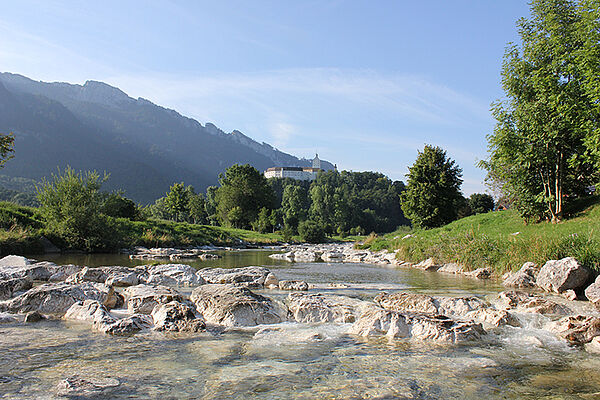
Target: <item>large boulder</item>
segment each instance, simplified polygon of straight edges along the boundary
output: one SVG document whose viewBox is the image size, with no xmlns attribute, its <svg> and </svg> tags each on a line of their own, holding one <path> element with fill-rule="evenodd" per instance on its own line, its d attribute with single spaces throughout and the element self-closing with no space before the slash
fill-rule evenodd
<svg viewBox="0 0 600 400">
<path fill-rule="evenodd" d="M 579 345 L 591 342 L 595 338 L 600 336 L 600 318 L 592 316 L 579 315 L 575 316 L 569 316 L 561 319 L 554 324 L 551 329 L 561 337 L 568 341 L 569 343 Z"/>
<path fill-rule="evenodd" d="M 505 310 L 513 310 L 518 312 L 522 312 L 543 314 L 566 315 L 571 312 L 568 307 L 546 298 L 542 296 L 518 291 L 504 291 L 499 293 L 495 304 L 497 308 Z"/>
<path fill-rule="evenodd" d="M 6 302 L 0 303 L 0 310 L 5 310 L 11 312 L 25 313 L 35 311 L 44 314 L 64 315 L 67 310 L 75 303 L 79 301 L 89 300 L 96 300 L 109 308 L 115 307 L 119 299 L 113 288 L 102 284 L 86 282 L 82 284 L 56 283 L 51 283 L 45 284 L 35 287 L 24 293 Z"/>
<path fill-rule="evenodd" d="M 461 274 L 463 273 L 465 269 L 462 265 L 455 263 L 448 263 L 443 265 L 436 271 L 450 274 Z"/>
<path fill-rule="evenodd" d="M 539 269 L 535 263 L 531 262 L 526 262 L 517 272 L 509 274 L 507 278 L 503 282 L 504 287 L 527 288 L 535 287 L 536 283 L 536 277 L 539 271 Z"/>
<path fill-rule="evenodd" d="M 264 284 L 266 279 L 270 272 L 267 268 L 254 266 L 249 266 L 249 267 L 226 269 L 218 268 L 205 268 L 198 271 L 198 275 L 202 277 L 208 284 L 236 284 L 251 287 L 262 287 Z"/>
<path fill-rule="evenodd" d="M 160 264 L 158 265 L 149 265 L 144 267 L 146 274 L 140 275 L 140 281 L 149 284 L 175 286 L 193 286 L 205 284 L 204 278 L 196 273 L 197 271 L 191 266 L 183 264 Z"/>
<path fill-rule="evenodd" d="M 600 276 L 598 276 L 593 284 L 592 284 L 585 289 L 585 295 L 589 301 L 593 303 L 599 310 L 600 308 Z"/>
<path fill-rule="evenodd" d="M 18 278 L 14 278 L 5 280 L 0 280 L 0 300 L 6 300 L 12 298 L 14 293 L 30 289 L 33 283 L 31 279 L 27 277 L 22 277 Z"/>
<path fill-rule="evenodd" d="M 590 276 L 590 271 L 579 263 L 577 260 L 571 257 L 567 257 L 560 260 L 548 260 L 540 270 L 536 279 L 537 286 L 547 291 L 561 293 L 567 290 L 571 289 L 576 291 L 584 285 Z"/>
<path fill-rule="evenodd" d="M 375 302 L 379 304 L 382 308 L 394 311 L 419 313 L 438 314 L 445 315 L 454 318 L 458 318 L 475 321 L 483 324 L 488 327 L 491 326 L 495 327 L 507 325 L 515 326 L 519 326 L 518 320 L 506 311 L 493 309 L 484 301 L 474 296 L 452 297 L 436 296 L 432 296 L 421 294 L 401 292 L 390 294 L 382 293 L 375 297 Z"/>
<path fill-rule="evenodd" d="M 81 271 L 84 267 L 71 264 L 67 265 L 56 266 L 51 268 L 50 269 L 52 273 L 47 280 L 50 282 L 58 282 L 65 281 L 71 276 Z"/>
<path fill-rule="evenodd" d="M 142 314 L 151 314 L 154 308 L 158 304 L 165 304 L 174 301 L 183 302 L 183 297 L 174 289 L 164 286 L 154 286 L 141 284 L 139 285 L 131 286 L 124 289 L 123 292 L 126 300 L 128 311 L 133 314 L 139 313 Z"/>
<path fill-rule="evenodd" d="M 67 278 L 65 282 L 72 283 L 94 282 L 97 283 L 105 283 L 108 275 L 105 268 L 94 268 L 84 267 L 84 268 L 72 275 Z"/>
<path fill-rule="evenodd" d="M 356 318 L 370 303 L 360 300 L 345 296 L 323 294 L 321 293 L 305 293 L 295 292 L 289 294 L 286 301 L 288 308 L 297 322 L 306 323 L 321 323 L 325 322 L 348 323 L 354 322 Z"/>
<path fill-rule="evenodd" d="M 255 293 L 244 287 L 228 284 L 208 284 L 194 289 L 190 298 L 206 322 L 232 327 L 243 326 L 253 326 L 261 324 L 274 324 L 287 320 L 287 311 L 282 305 L 267 297 Z"/>
<path fill-rule="evenodd" d="M 151 314 L 154 322 L 154 330 L 160 331 L 177 332 L 197 332 L 205 330 L 205 325 L 204 321 L 196 316 L 193 308 L 185 304 L 177 302 L 171 302 L 164 304 L 158 304 L 153 310 Z"/>
<path fill-rule="evenodd" d="M 112 335 L 119 336 L 128 336 L 145 329 L 148 329 L 152 327 L 152 320 L 149 315 L 135 314 L 128 317 L 117 320 L 109 324 L 96 324 L 95 328 L 101 332 Z"/>
<path fill-rule="evenodd" d="M 430 314 L 404 313 L 376 308 L 369 308 L 362 314 L 352 326 L 349 333 L 363 336 L 371 336 L 384 335 L 390 338 L 402 338 L 452 344 L 479 339 L 485 332 L 480 323 L 456 321 L 446 316 Z"/>
</svg>

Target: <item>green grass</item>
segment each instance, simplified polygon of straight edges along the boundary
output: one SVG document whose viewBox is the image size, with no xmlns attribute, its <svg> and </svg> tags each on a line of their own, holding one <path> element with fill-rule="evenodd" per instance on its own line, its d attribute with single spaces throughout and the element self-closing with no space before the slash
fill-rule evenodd
<svg viewBox="0 0 600 400">
<path fill-rule="evenodd" d="M 406 261 L 417 262 L 430 257 L 441 263 L 452 262 L 460 263 L 468 268 L 489 267 L 499 273 L 520 268 L 524 262 L 529 261 L 541 264 L 548 260 L 572 256 L 590 268 L 600 271 L 600 197 L 596 196 L 582 200 L 571 208 L 571 217 L 558 224 L 542 223 L 526 225 L 514 210 L 492 212 L 464 218 L 439 228 L 409 232 L 403 230 L 391 233 L 381 237 L 369 236 L 361 247 L 376 250 L 398 250 L 398 258 Z M 409 233 L 412 237 L 401 239 Z"/>
</svg>

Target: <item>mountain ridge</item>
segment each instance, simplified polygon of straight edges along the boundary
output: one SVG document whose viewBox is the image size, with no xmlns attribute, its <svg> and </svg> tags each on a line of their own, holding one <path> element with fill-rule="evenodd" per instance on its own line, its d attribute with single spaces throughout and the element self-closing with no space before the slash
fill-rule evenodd
<svg viewBox="0 0 600 400">
<path fill-rule="evenodd" d="M 196 120 L 142 98 L 134 99 L 120 89 L 99 81 L 88 80 L 83 85 L 60 82 L 51 83 L 35 81 L 21 75 L 0 72 L 0 132 L 15 132 L 15 158 L 7 163 L 2 173 L 12 177 L 21 177 L 39 180 L 68 165 L 76 169 L 106 170 L 112 175 L 107 184 L 108 189 L 124 189 L 127 195 L 140 202 L 150 202 L 164 194 L 173 182 L 183 181 L 201 191 L 217 182 L 218 174 L 234 163 L 248 163 L 260 170 L 276 165 L 295 166 L 310 166 L 310 161 L 280 151 L 265 143 L 259 143 L 237 130 L 227 134 L 212 123 L 202 124 Z M 325 170 L 334 168 L 329 162 L 323 162 Z"/>
</svg>

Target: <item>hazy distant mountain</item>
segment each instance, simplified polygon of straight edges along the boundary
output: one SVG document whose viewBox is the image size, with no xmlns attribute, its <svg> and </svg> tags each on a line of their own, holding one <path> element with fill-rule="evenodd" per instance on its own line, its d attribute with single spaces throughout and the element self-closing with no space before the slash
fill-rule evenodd
<svg viewBox="0 0 600 400">
<path fill-rule="evenodd" d="M 13 177 L 23 177 L 37 180 L 69 165 L 76 169 L 106 171 L 112 175 L 106 187 L 124 189 L 127 195 L 138 201 L 149 202 L 164 194 L 173 182 L 183 181 L 201 191 L 210 185 L 216 184 L 218 174 L 234 163 L 248 163 L 261 170 L 274 166 L 310 166 L 310 162 L 279 151 L 265 143 L 260 144 L 236 130 L 227 134 L 209 122 L 204 126 L 195 120 L 183 116 L 175 111 L 158 106 L 143 98 L 133 99 L 117 88 L 101 82 L 89 81 L 83 85 L 37 82 L 22 76 L 8 73 L 0 73 L 0 133 L 15 133 L 15 158 L 9 161 L 0 173 Z M 330 163 L 322 162 L 323 168 L 328 169 L 334 167 Z"/>
</svg>

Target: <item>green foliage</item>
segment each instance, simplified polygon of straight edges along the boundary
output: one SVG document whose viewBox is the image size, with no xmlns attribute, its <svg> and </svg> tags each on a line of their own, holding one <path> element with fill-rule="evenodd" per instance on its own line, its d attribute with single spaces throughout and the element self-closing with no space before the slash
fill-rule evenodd
<svg viewBox="0 0 600 400">
<path fill-rule="evenodd" d="M 235 164 L 225 171 L 225 174 L 221 174 L 219 179 L 220 185 L 215 194 L 216 214 L 222 225 L 240 228 L 246 228 L 250 227 L 251 223 L 257 219 L 259 211 L 264 207 L 270 209 L 274 208 L 274 194 L 265 177 L 257 170 L 248 164 L 242 165 Z"/>
<path fill-rule="evenodd" d="M 579 210 L 572 209 L 573 217 L 558 224 L 537 224 L 525 225 L 516 210 L 499 211 L 471 216 L 434 229 L 411 231 L 411 237 L 404 238 L 406 231 L 397 231 L 381 237 L 373 237 L 365 247 L 375 250 L 398 250 L 398 258 L 405 261 L 418 262 L 433 256 L 440 263 L 458 263 L 468 268 L 489 267 L 501 274 L 506 271 L 519 269 L 524 262 L 531 261 L 541 265 L 548 260 L 571 256 L 576 258 L 585 265 L 600 272 L 600 238 L 597 231 L 600 224 L 600 197 L 596 197 L 591 201 L 579 202 Z"/>
<path fill-rule="evenodd" d="M 497 122 L 493 133 L 488 136 L 490 157 L 480 165 L 488 170 L 488 180 L 501 188 L 525 220 L 536 221 L 544 218 L 556 222 L 563 218 L 565 203 L 583 194 L 586 187 L 598 179 L 598 169 L 593 169 L 593 160 L 598 151 L 598 96 L 598 76 L 600 69 L 598 54 L 598 3 L 593 1 L 535 0 L 531 2 L 531 18 L 518 21 L 521 46 L 510 44 L 505 54 L 502 72 L 502 84 L 508 100 L 493 104 L 493 115 Z"/>
<path fill-rule="evenodd" d="M 326 239 L 325 231 L 317 222 L 310 220 L 305 220 L 300 223 L 298 227 L 298 231 L 300 236 L 303 241 L 310 243 L 323 243 Z"/>
<path fill-rule="evenodd" d="M 307 218 L 309 203 L 308 192 L 303 186 L 289 185 L 284 188 L 282 199 L 281 207 L 284 225 L 291 228 L 293 232 L 297 232 L 297 228 L 299 223 Z"/>
<path fill-rule="evenodd" d="M 0 134 L 0 167 L 2 167 L 9 159 L 13 157 L 14 147 L 14 136 L 12 133 L 8 134 Z"/>
<path fill-rule="evenodd" d="M 409 167 L 408 180 L 406 189 L 401 196 L 401 206 L 404 213 L 414 226 L 424 228 L 438 227 L 448 223 L 458 218 L 458 211 L 463 198 L 460 191 L 462 172 L 455 162 L 447 157 L 446 153 L 442 148 L 426 145 L 424 149 L 418 156 L 413 166 Z"/>
<path fill-rule="evenodd" d="M 190 222 L 197 224 L 206 224 L 208 219 L 207 217 L 205 199 L 202 194 L 190 193 L 188 200 L 187 208 L 187 212 L 189 217 Z"/>
<path fill-rule="evenodd" d="M 176 222 L 185 220 L 185 214 L 187 210 L 188 201 L 189 197 L 189 191 L 185 187 L 184 183 L 183 182 L 179 183 L 176 183 L 171 186 L 169 192 L 167 192 L 165 197 L 164 204 L 170 214 L 174 216 Z"/>
<path fill-rule="evenodd" d="M 485 213 L 494 210 L 495 205 L 494 200 L 492 196 L 488 194 L 474 193 L 469 198 L 467 202 L 469 207 L 472 214 L 476 214 Z"/>
<path fill-rule="evenodd" d="M 328 234 L 334 234 L 339 230 L 343 232 L 348 232 L 353 228 L 361 227 L 365 230 L 371 231 L 388 232 L 403 224 L 408 224 L 400 208 L 399 201 L 399 195 L 404 189 L 404 184 L 400 182 L 393 182 L 382 174 L 371 172 L 328 171 L 319 175 L 310 188 L 310 202 L 309 217 L 320 224 Z"/>
<path fill-rule="evenodd" d="M 125 218 L 133 220 L 141 219 L 141 214 L 139 209 L 135 203 L 130 199 L 124 197 L 122 192 L 111 192 L 102 194 L 103 199 L 100 211 L 105 215 L 116 218 Z"/>
<path fill-rule="evenodd" d="M 101 213 L 102 209 L 103 197 L 99 190 L 102 184 L 109 177 L 105 175 L 102 179 L 97 172 L 75 172 L 70 166 L 61 173 L 53 174 L 51 182 L 44 179 L 38 189 L 38 200 L 40 204 L 40 210 L 46 222 L 48 231 L 62 240 L 70 248 L 84 249 L 89 251 L 113 248 L 118 240 L 115 234 L 114 222 L 108 217 Z"/>
</svg>

